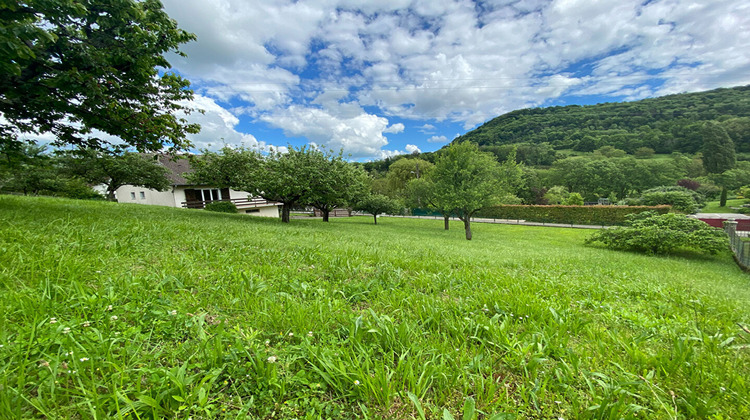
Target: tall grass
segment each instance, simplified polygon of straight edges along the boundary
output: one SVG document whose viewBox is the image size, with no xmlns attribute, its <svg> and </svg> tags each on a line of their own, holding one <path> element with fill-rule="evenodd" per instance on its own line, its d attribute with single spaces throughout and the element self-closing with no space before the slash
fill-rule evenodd
<svg viewBox="0 0 750 420">
<path fill-rule="evenodd" d="M 750 324 L 750 283 L 727 253 L 711 258 L 687 254 L 673 257 L 652 257 L 583 246 L 586 230 L 476 224 L 474 241 L 465 241 L 459 225 L 445 233 L 441 221 L 385 218 L 376 226 L 365 216 L 330 221 L 295 220 L 290 224 L 246 216 L 144 206 L 0 196 L 0 416 L 11 418 L 307 418 L 710 418 L 749 418 L 750 335 L 741 328 Z"/>
</svg>

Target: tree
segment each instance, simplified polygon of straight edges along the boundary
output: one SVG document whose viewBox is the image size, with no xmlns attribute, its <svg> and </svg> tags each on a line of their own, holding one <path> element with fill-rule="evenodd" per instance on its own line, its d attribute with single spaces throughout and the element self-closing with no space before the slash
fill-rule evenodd
<svg viewBox="0 0 750 420">
<path fill-rule="evenodd" d="M 583 206 L 584 202 L 583 198 L 579 193 L 573 192 L 574 193 L 570 193 L 563 203 L 564 205 L 575 206 Z"/>
<path fill-rule="evenodd" d="M 14 145 L 1 145 L 0 152 L 2 163 L 3 182 L 1 186 L 5 191 L 19 192 L 25 195 L 37 195 L 41 193 L 52 194 L 61 188 L 61 182 L 54 160 L 46 151 L 47 147 L 31 144 L 18 144 Z"/>
<path fill-rule="evenodd" d="M 310 169 L 308 149 L 304 146 L 298 149 L 290 147 L 286 154 L 273 149 L 266 157 L 253 149 L 224 147 L 220 152 L 203 151 L 202 156 L 194 158 L 194 171 L 186 177 L 192 182 L 212 185 L 223 188 L 228 187 L 258 195 L 269 201 L 282 202 L 281 220 L 288 224 L 292 207 L 298 205 L 310 188 L 310 180 L 313 175 Z"/>
<path fill-rule="evenodd" d="M 306 195 L 300 199 L 303 204 L 310 205 L 321 211 L 324 222 L 328 222 L 330 213 L 333 209 L 353 204 L 367 192 L 369 181 L 367 173 L 361 168 L 344 160 L 341 151 L 337 156 L 330 152 L 325 152 L 315 149 L 308 149 L 310 157 L 309 163 L 313 166 L 308 170 L 312 173 L 310 180 L 310 187 Z"/>
<path fill-rule="evenodd" d="M 705 123 L 700 130 L 700 134 L 703 140 L 703 163 L 708 173 L 721 173 L 734 167 L 736 160 L 734 144 L 723 127 L 718 123 L 709 121 Z"/>
<path fill-rule="evenodd" d="M 379 194 L 370 194 L 361 199 L 354 207 L 355 210 L 362 211 L 373 215 L 374 220 L 374 224 L 377 224 L 377 216 L 380 214 L 391 214 L 399 212 L 400 208 L 399 203 L 395 200 L 389 197 Z"/>
<path fill-rule="evenodd" d="M 196 38 L 193 34 L 180 30 L 164 11 L 159 0 L 113 0 L 105 2 L 93 0 L 30 0 L 22 2 L 4 2 L 0 9 L 0 89 L 0 113 L 5 119 L 0 125 L 0 143 L 19 143 L 18 133 L 50 133 L 54 135 L 56 145 L 70 144 L 92 148 L 105 148 L 109 143 L 91 131 L 96 130 L 120 138 L 124 143 L 141 151 L 157 151 L 166 146 L 172 149 L 184 149 L 190 145 L 185 135 L 199 132 L 199 127 L 177 114 L 191 111 L 184 103 L 194 97 L 187 80 L 176 74 L 163 71 L 171 67 L 165 56 L 170 53 L 181 54 L 177 46 Z"/>
<path fill-rule="evenodd" d="M 549 204 L 558 205 L 566 201 L 570 194 L 564 186 L 554 186 L 549 188 L 545 194 L 544 197 Z"/>
<path fill-rule="evenodd" d="M 48 153 L 46 145 L 40 145 L 19 143 L 11 145 L 0 144 L 0 190 L 36 195 L 41 194 L 79 199 L 101 199 L 101 195 L 95 191 L 81 178 L 65 172 L 60 158 Z M 2 146 L 18 146 L 9 149 Z"/>
<path fill-rule="evenodd" d="M 710 121 L 705 123 L 700 131 L 703 141 L 703 163 L 706 169 L 709 174 L 719 174 L 731 169 L 735 166 L 736 160 L 734 144 L 723 127 L 719 124 L 715 122 Z M 727 186 L 723 183 L 720 201 L 722 207 L 726 205 L 727 190 Z"/>
<path fill-rule="evenodd" d="M 92 149 L 83 149 L 66 153 L 62 156 L 62 164 L 67 173 L 81 178 L 91 184 L 102 184 L 106 186 L 106 198 L 114 202 L 116 190 L 125 185 L 131 185 L 163 191 L 169 188 L 171 182 L 167 175 L 169 171 L 158 162 L 158 155 L 148 156 L 132 152 L 109 152 Z M 171 159 L 165 155 L 164 159 Z"/>
<path fill-rule="evenodd" d="M 444 219 L 444 229 L 449 231 L 450 217 L 454 211 L 452 208 L 442 206 L 449 203 L 442 203 L 437 200 L 436 185 L 432 179 L 425 177 L 414 179 L 408 182 L 405 192 L 406 202 L 407 206 L 414 208 L 427 208 L 436 211 L 442 215 Z"/>
<path fill-rule="evenodd" d="M 201 156 L 193 158 L 193 173 L 187 176 L 191 182 L 214 185 L 222 188 L 227 187 L 263 197 L 267 200 L 282 203 L 281 221 L 289 223 L 291 209 L 298 205 L 313 205 L 326 213 L 336 207 L 350 202 L 366 188 L 366 175 L 361 169 L 344 161 L 341 155 L 337 156 L 304 146 L 299 148 L 290 147 L 284 154 L 274 149 L 265 156 L 255 150 L 243 148 L 236 149 L 225 147 L 219 152 L 204 151 Z"/>
<path fill-rule="evenodd" d="M 453 209 L 464 224 L 466 239 L 471 241 L 472 237 L 470 222 L 473 214 L 485 207 L 495 204 L 501 192 L 501 185 L 499 177 L 500 167 L 493 155 L 479 151 L 477 144 L 467 142 L 455 142 L 442 151 L 437 158 L 435 166 L 430 176 L 435 184 L 435 201 L 443 208 Z"/>
<path fill-rule="evenodd" d="M 390 165 L 386 178 L 389 191 L 391 196 L 402 196 L 408 182 L 413 179 L 417 179 L 428 176 L 434 166 L 432 163 L 418 158 L 403 158 Z"/>
</svg>

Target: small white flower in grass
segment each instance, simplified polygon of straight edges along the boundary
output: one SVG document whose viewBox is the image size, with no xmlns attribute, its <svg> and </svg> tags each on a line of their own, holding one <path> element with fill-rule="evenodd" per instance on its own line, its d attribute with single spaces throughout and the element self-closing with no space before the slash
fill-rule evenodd
<svg viewBox="0 0 750 420">
<path fill-rule="evenodd" d="M 90 325 L 91 325 L 89 321 L 85 321 L 82 325 L 84 327 L 90 327 Z"/>
<path fill-rule="evenodd" d="M 119 318 L 115 315 L 111 316 L 110 319 L 114 321 L 118 319 Z"/>
<path fill-rule="evenodd" d="M 277 357 L 275 356 L 271 356 L 267 358 L 267 362 L 271 363 L 275 363 L 277 361 Z"/>
<path fill-rule="evenodd" d="M 69 351 L 71 352 L 67 352 L 66 351 L 65 356 L 71 356 L 73 355 L 73 351 Z"/>
<path fill-rule="evenodd" d="M 50 325 L 51 324 L 53 324 L 57 323 L 57 319 L 55 317 L 51 317 L 49 320 Z"/>
<path fill-rule="evenodd" d="M 107 311 L 111 311 L 113 310 L 113 306 L 112 305 L 108 305 L 106 309 Z"/>
<path fill-rule="evenodd" d="M 0 348 L 3 348 L 5 346 L 1 344 L 0 343 Z"/>
<path fill-rule="evenodd" d="M 62 331 L 63 334 L 67 334 L 70 333 L 71 329 L 69 327 L 65 327 Z"/>
<path fill-rule="evenodd" d="M 177 315 L 177 311 L 176 310 L 172 310 L 168 312 L 169 314 L 169 315 L 173 316 Z"/>
<path fill-rule="evenodd" d="M 310 330 L 307 334 L 308 337 L 312 337 L 313 336 L 313 332 L 311 331 Z"/>
<path fill-rule="evenodd" d="M 87 358 L 89 357 L 85 357 L 78 359 L 82 362 L 85 362 L 91 359 Z"/>
<path fill-rule="evenodd" d="M 293 332 L 292 332 L 288 333 L 288 335 L 289 337 L 293 337 L 294 336 Z"/>
<path fill-rule="evenodd" d="M 355 380 L 354 383 L 355 386 L 360 386 L 360 384 L 361 384 L 359 380 Z"/>
<path fill-rule="evenodd" d="M 270 346 L 270 340 L 265 340 L 265 346 Z"/>
</svg>

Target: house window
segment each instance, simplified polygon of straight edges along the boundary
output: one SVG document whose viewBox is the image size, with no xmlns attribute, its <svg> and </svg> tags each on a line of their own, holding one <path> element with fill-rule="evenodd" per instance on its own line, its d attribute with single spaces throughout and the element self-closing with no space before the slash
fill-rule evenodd
<svg viewBox="0 0 750 420">
<path fill-rule="evenodd" d="M 142 200 L 146 198 L 145 196 L 145 192 L 143 191 L 140 192 L 140 197 Z"/>
<path fill-rule="evenodd" d="M 201 189 L 203 190 L 198 190 L 200 196 L 201 195 L 202 197 L 202 201 L 215 201 L 220 200 L 222 199 L 222 195 L 220 190 L 218 189 Z"/>
<path fill-rule="evenodd" d="M 131 195 L 131 199 L 134 200 L 136 199 L 136 195 L 135 192 L 131 192 L 130 195 Z"/>
</svg>

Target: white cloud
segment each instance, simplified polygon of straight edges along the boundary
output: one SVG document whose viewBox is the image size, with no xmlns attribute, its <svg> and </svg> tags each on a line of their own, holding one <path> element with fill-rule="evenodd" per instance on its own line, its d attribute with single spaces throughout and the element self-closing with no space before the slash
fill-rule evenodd
<svg viewBox="0 0 750 420">
<path fill-rule="evenodd" d="M 323 109 L 293 105 L 285 109 L 261 116 L 261 120 L 282 129 L 286 135 L 295 137 L 304 136 L 310 140 L 335 150 L 342 149 L 353 157 L 367 157 L 379 155 L 380 149 L 388 144 L 388 140 L 382 135 L 388 129 L 388 119 L 363 112 L 354 116 L 341 117 Z"/>
<path fill-rule="evenodd" d="M 496 115 L 518 108 L 543 105 L 566 95 L 601 95 L 636 99 L 657 95 L 750 83 L 750 4 L 745 0 L 652 0 L 595 1 L 591 0 L 489 0 L 479 5 L 469 0 L 396 0 L 375 2 L 364 0 L 214 0 L 209 7 L 201 0 L 164 0 L 166 11 L 186 30 L 196 33 L 199 40 L 184 47 L 189 58 L 171 57 L 174 66 L 196 84 L 199 95 L 232 105 L 235 117 L 249 118 L 283 128 L 286 134 L 344 148 L 359 156 L 377 156 L 388 143 L 383 133 L 401 133 L 407 128 L 401 123 L 388 126 L 387 117 L 435 122 L 459 122 L 466 130 Z M 442 142 L 440 133 L 432 123 L 417 128 L 424 134 L 437 134 L 427 141 Z M 218 110 L 206 127 L 221 127 L 223 114 Z"/>
<path fill-rule="evenodd" d="M 421 151 L 418 146 L 411 144 L 407 144 L 405 147 L 405 149 L 409 154 L 416 153 L 421 153 Z"/>
<path fill-rule="evenodd" d="M 425 124 L 419 127 L 418 126 L 418 130 L 424 134 L 430 134 L 434 133 L 436 128 L 434 125 L 430 124 Z"/>
<path fill-rule="evenodd" d="M 441 136 L 436 135 L 427 139 L 427 142 L 432 143 L 443 143 L 448 142 L 448 138 L 446 136 L 440 135 Z"/>
<path fill-rule="evenodd" d="M 389 133 L 396 134 L 404 131 L 405 127 L 404 124 L 400 123 L 396 123 L 388 127 L 384 130 L 382 131 L 385 133 Z"/>
<path fill-rule="evenodd" d="M 187 117 L 191 123 L 197 123 L 201 125 L 201 130 L 199 134 L 188 135 L 188 139 L 193 143 L 196 149 L 204 149 L 217 150 L 225 145 L 240 145 L 252 148 L 268 148 L 270 145 L 258 140 L 251 134 L 237 131 L 236 127 L 240 122 L 238 118 L 228 110 L 222 107 L 212 99 L 201 95 L 196 95 L 191 102 L 186 101 L 181 104 L 187 106 L 204 111 L 204 113 L 194 112 Z"/>
</svg>

